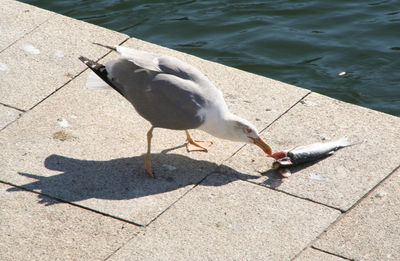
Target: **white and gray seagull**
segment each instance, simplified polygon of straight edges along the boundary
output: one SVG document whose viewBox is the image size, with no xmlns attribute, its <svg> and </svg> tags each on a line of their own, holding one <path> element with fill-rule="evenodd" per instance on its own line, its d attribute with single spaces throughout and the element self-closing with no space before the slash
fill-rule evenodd
<svg viewBox="0 0 400 261">
<path fill-rule="evenodd" d="M 174 57 L 137 50 L 121 46 L 110 47 L 106 45 L 97 44 L 115 51 L 122 55 L 119 59 L 110 61 L 103 65 L 82 56 L 78 58 L 87 65 L 92 71 L 88 78 L 86 86 L 91 89 L 111 87 L 127 99 L 141 116 L 150 122 L 152 126 L 147 133 L 147 153 L 145 159 L 144 169 L 150 176 L 154 178 L 152 170 L 150 157 L 152 133 L 154 128 L 163 128 L 177 130 L 185 130 L 188 142 L 187 151 L 206 151 L 212 143 L 208 141 L 195 140 L 189 135 L 188 129 L 200 129 L 216 137 L 229 140 L 254 144 L 258 146 L 269 155 L 273 154 L 270 146 L 263 141 L 254 125 L 230 112 L 220 90 L 216 88 L 210 80 L 196 68 Z"/>
</svg>

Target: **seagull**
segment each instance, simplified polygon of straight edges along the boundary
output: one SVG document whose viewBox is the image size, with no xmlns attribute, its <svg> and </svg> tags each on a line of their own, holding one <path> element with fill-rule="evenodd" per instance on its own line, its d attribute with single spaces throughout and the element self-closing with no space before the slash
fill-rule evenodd
<svg viewBox="0 0 400 261">
<path fill-rule="evenodd" d="M 93 43 L 120 53 L 119 59 L 109 61 L 104 65 L 82 56 L 78 58 L 89 67 L 92 71 L 89 75 L 85 86 L 90 89 L 113 88 L 131 103 L 139 115 L 151 123 L 151 127 L 147 134 L 147 151 L 144 163 L 144 168 L 148 175 L 154 178 L 151 166 L 151 141 L 154 128 L 163 128 L 175 130 L 185 130 L 188 142 L 186 146 L 188 151 L 206 151 L 212 142 L 193 139 L 188 130 L 197 129 L 204 131 L 218 138 L 239 142 L 254 144 L 261 148 L 268 156 L 272 155 L 271 147 L 261 138 L 255 126 L 248 121 L 230 112 L 221 92 L 203 73 L 193 66 L 174 57 L 142 51 L 117 45 L 113 47 L 105 44 Z"/>
</svg>

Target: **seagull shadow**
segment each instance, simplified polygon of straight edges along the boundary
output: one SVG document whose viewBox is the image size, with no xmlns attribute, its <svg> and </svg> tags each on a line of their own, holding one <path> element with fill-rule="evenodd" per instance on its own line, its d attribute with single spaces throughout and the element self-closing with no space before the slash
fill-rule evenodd
<svg viewBox="0 0 400 261">
<path fill-rule="evenodd" d="M 48 205 L 56 204 L 61 202 L 52 200 L 49 196 L 68 202 L 77 202 L 92 198 L 114 200 L 125 200 L 149 196 L 175 190 L 188 185 L 198 184 L 209 174 L 217 170 L 218 165 L 212 162 L 196 160 L 179 154 L 169 154 L 162 153 L 158 154 L 152 154 L 153 168 L 155 179 L 149 177 L 143 170 L 144 155 L 134 157 L 124 158 L 102 161 L 86 160 L 71 158 L 59 155 L 50 155 L 45 160 L 44 165 L 47 169 L 60 172 L 60 173 L 48 176 L 37 174 L 19 172 L 19 175 L 27 177 L 33 180 L 32 182 L 16 187 L 8 189 L 8 191 L 16 191 L 27 190 L 39 192 L 40 203 Z M 238 179 L 256 179 L 258 176 L 243 174 L 239 174 L 239 176 L 234 178 L 226 179 L 226 184 Z M 221 182 L 217 183 L 204 182 L 200 185 L 209 186 L 222 186 Z"/>
<path fill-rule="evenodd" d="M 259 174 L 268 178 L 261 183 L 259 184 L 263 185 L 273 188 L 277 188 L 282 185 L 287 178 L 285 178 L 279 173 L 277 169 L 272 169 L 272 168 L 268 170 Z M 290 167 L 289 169 L 292 175 L 318 163 L 323 160 L 331 156 L 333 154 L 329 154 L 322 157 L 311 162 L 304 163 L 296 166 Z"/>
<path fill-rule="evenodd" d="M 273 188 L 277 188 L 284 182 L 284 178 L 280 175 L 276 169 L 270 169 L 262 173 L 259 173 L 263 176 L 267 177 L 267 179 L 260 183 L 262 185 Z"/>
</svg>

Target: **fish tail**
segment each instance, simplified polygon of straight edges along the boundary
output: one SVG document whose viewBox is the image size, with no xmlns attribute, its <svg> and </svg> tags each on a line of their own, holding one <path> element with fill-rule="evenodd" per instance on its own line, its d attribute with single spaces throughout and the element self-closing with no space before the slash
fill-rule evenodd
<svg viewBox="0 0 400 261">
<path fill-rule="evenodd" d="M 108 89 L 112 89 L 106 82 L 99 77 L 96 73 L 92 71 L 88 76 L 86 84 L 86 88 L 91 90 Z"/>
</svg>

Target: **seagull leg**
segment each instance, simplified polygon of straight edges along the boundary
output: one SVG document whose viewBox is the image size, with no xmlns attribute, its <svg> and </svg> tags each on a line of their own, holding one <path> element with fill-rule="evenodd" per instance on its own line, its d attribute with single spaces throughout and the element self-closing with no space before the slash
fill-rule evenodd
<svg viewBox="0 0 400 261">
<path fill-rule="evenodd" d="M 187 139 L 188 143 L 186 144 L 187 150 L 188 152 L 197 151 L 201 151 L 205 152 L 209 151 L 207 149 L 212 143 L 211 141 L 207 141 L 197 140 L 192 139 L 191 135 L 189 134 L 188 130 L 185 130 L 187 137 Z"/>
<path fill-rule="evenodd" d="M 154 176 L 152 172 L 151 163 L 151 154 L 150 156 L 151 146 L 152 132 L 154 128 L 155 127 L 151 127 L 151 128 L 147 133 L 147 153 L 145 159 L 145 163 L 144 168 L 147 174 L 154 178 Z"/>
</svg>

